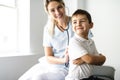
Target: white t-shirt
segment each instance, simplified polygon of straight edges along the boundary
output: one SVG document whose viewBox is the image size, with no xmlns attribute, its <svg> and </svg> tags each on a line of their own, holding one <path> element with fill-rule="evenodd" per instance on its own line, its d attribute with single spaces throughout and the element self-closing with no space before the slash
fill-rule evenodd
<svg viewBox="0 0 120 80">
<path fill-rule="evenodd" d="M 85 38 L 79 37 L 79 36 L 75 34 L 75 35 L 70 41 L 68 52 L 69 54 L 70 63 L 68 77 L 67 75 L 66 80 L 79 80 L 85 78 L 87 78 L 92 75 L 92 73 L 93 65 L 85 64 L 87 63 L 80 65 L 75 65 L 73 64 L 73 60 L 74 60 L 81 57 L 86 54 L 88 53 L 97 55 L 99 53 L 97 51 L 93 40 L 89 38 L 88 40 L 84 39 Z"/>
</svg>

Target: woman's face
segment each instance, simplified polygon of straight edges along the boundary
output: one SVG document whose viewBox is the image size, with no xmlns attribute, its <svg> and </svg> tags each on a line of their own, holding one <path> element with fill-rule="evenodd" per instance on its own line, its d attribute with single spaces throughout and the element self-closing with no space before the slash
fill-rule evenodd
<svg viewBox="0 0 120 80">
<path fill-rule="evenodd" d="M 62 20 L 65 16 L 65 9 L 64 5 L 58 2 L 54 1 L 53 1 L 49 3 L 48 6 L 48 13 L 50 16 L 52 18 L 57 21 L 60 20 Z"/>
</svg>

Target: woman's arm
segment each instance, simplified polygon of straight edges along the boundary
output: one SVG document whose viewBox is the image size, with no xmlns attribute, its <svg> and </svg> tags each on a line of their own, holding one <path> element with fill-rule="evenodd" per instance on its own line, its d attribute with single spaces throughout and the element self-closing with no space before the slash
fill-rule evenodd
<svg viewBox="0 0 120 80">
<path fill-rule="evenodd" d="M 54 55 L 51 47 L 44 47 L 45 55 L 47 59 L 48 62 L 52 64 L 63 64 L 67 62 L 68 62 L 68 58 L 67 49 L 65 52 L 65 57 L 64 58 L 60 58 L 54 57 Z"/>
</svg>

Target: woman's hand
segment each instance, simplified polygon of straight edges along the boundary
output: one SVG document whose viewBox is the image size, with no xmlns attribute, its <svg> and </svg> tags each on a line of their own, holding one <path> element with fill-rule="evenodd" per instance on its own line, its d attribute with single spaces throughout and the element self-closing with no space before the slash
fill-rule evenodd
<svg viewBox="0 0 120 80">
<path fill-rule="evenodd" d="M 69 59 L 68 48 L 65 50 L 64 62 L 67 63 L 68 63 Z"/>
</svg>

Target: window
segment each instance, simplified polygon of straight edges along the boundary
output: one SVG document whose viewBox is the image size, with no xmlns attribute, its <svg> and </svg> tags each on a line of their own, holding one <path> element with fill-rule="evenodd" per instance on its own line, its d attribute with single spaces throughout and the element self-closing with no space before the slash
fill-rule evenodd
<svg viewBox="0 0 120 80">
<path fill-rule="evenodd" d="M 10 7 L 15 7 L 16 5 L 17 0 L 0 0 L 0 5 Z"/>
<path fill-rule="evenodd" d="M 2 6 L 0 6 L 0 51 L 6 51 L 15 50 L 16 46 L 16 42 L 17 40 L 16 35 L 17 37 L 17 31 L 16 33 L 17 29 L 17 9 L 15 8 L 10 8 Z"/>
<path fill-rule="evenodd" d="M 0 55 L 4 54 L 8 54 L 15 53 L 17 54 L 21 52 L 27 52 L 31 51 L 29 49 L 30 45 L 29 47 L 29 31 L 30 25 L 29 26 L 30 19 L 29 21 L 30 17 L 29 19 L 30 15 L 29 17 L 30 11 L 29 12 L 30 8 L 29 10 L 30 1 L 28 0 L 0 0 Z"/>
</svg>

